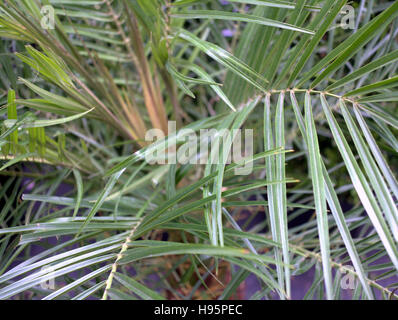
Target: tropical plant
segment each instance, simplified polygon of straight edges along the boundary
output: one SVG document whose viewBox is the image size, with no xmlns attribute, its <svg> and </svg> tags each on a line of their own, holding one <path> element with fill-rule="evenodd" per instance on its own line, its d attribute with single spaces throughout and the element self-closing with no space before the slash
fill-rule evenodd
<svg viewBox="0 0 398 320">
<path fill-rule="evenodd" d="M 397 168 L 398 88 L 398 2 L 385 0 L 358 1 L 334 0 L 211 0 L 5 0 L 0 3 L 1 68 L 0 73 L 1 160 L 0 219 L 0 298 L 41 299 L 295 299 L 295 281 L 301 274 L 311 278 L 304 299 L 340 299 L 348 296 L 353 299 L 398 299 L 398 208 L 398 185 L 394 172 Z M 197 133 L 205 129 L 253 129 L 254 155 L 234 164 L 148 164 L 145 155 L 172 152 L 184 145 L 184 130 Z M 176 131 L 153 143 L 145 137 L 150 128 L 168 132 L 168 120 L 176 120 Z M 242 293 L 244 282 L 251 277 L 259 283 L 249 296 Z M 254 170 L 247 176 L 235 175 L 235 170 L 251 162 Z M 214 136 L 222 152 L 231 152 L 232 143 Z M 354 290 L 345 291 L 346 280 L 354 279 Z M 53 281 L 54 287 L 42 284 Z"/>
</svg>

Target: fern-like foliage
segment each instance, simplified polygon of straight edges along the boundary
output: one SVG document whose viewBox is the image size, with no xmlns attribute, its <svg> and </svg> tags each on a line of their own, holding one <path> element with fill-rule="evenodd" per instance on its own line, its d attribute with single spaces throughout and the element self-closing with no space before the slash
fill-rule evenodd
<svg viewBox="0 0 398 320">
<path fill-rule="evenodd" d="M 397 129 L 398 1 L 379 0 L 351 3 L 344 0 L 251 1 L 167 0 L 8 0 L 0 3 L 0 70 L 1 164 L 0 257 L 0 300 L 18 297 L 38 299 L 227 299 L 232 298 L 295 299 L 295 277 L 310 274 L 311 280 L 304 299 L 342 299 L 378 299 L 397 299 L 398 237 Z M 144 161 L 147 154 L 162 154 L 181 147 L 186 129 L 196 133 L 213 128 L 218 130 L 248 128 L 254 131 L 254 157 L 237 164 L 174 164 L 152 165 Z M 168 130 L 168 120 L 176 120 L 176 131 L 153 144 L 145 138 L 149 129 Z M 257 277 L 259 285 L 253 296 L 239 295 L 247 277 Z M 250 176 L 236 176 L 235 169 L 252 161 L 254 169 Z M 230 152 L 233 144 L 212 137 L 224 152 Z M 349 28 L 341 23 L 353 9 Z M 45 27 L 48 20 L 54 12 L 54 28 Z M 346 292 L 347 276 L 356 285 Z"/>
</svg>

